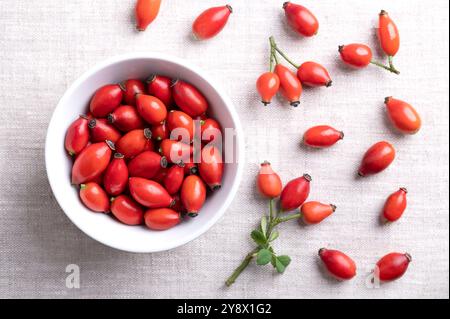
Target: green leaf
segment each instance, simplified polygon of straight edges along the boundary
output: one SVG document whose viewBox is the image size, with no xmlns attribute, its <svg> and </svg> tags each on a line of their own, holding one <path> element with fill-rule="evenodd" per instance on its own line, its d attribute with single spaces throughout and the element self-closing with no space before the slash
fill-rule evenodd
<svg viewBox="0 0 450 319">
<path fill-rule="evenodd" d="M 291 258 L 290 257 L 286 255 L 281 255 L 283 256 L 278 256 L 277 259 L 286 267 L 290 264 L 291 260 Z"/>
<path fill-rule="evenodd" d="M 251 237 L 257 245 L 261 246 L 265 246 L 267 243 L 266 239 L 262 232 L 258 230 L 253 230 L 251 234 Z"/>
<path fill-rule="evenodd" d="M 267 217 L 265 216 L 263 216 L 261 220 L 261 230 L 265 237 L 266 237 L 267 227 Z"/>
<path fill-rule="evenodd" d="M 268 264 L 271 260 L 272 256 L 272 253 L 267 249 L 262 249 L 258 252 L 256 262 L 259 265 L 264 265 Z"/>
<path fill-rule="evenodd" d="M 273 241 L 278 238 L 279 234 L 279 232 L 277 231 L 275 231 L 271 233 L 269 238 L 269 242 Z"/>
</svg>

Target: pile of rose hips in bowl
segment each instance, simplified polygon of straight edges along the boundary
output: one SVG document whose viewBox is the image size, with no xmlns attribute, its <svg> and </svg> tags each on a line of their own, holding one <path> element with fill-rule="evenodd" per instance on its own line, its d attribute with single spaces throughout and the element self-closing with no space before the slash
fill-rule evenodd
<svg viewBox="0 0 450 319">
<path fill-rule="evenodd" d="M 119 221 L 127 225 L 145 225 L 152 230 L 166 230 L 178 224 L 186 216 L 195 217 L 200 211 L 209 193 L 220 189 L 224 167 L 222 159 L 222 136 L 220 124 L 214 119 L 207 116 L 208 102 L 199 90 L 191 84 L 177 79 L 173 80 L 161 75 L 153 75 L 144 81 L 137 79 L 130 79 L 118 84 L 108 84 L 98 89 L 92 97 L 87 114 L 82 115 L 71 124 L 67 131 L 65 139 L 65 148 L 73 158 L 71 181 L 73 185 L 79 186 L 80 199 L 86 207 L 95 212 L 111 213 Z"/>
</svg>

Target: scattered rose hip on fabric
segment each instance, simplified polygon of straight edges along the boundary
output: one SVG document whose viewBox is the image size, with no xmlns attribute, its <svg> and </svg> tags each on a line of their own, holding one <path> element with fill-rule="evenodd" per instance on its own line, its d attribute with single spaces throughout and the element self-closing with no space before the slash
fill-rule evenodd
<svg viewBox="0 0 450 319">
<path fill-rule="evenodd" d="M 280 87 L 280 80 L 277 74 L 270 72 L 266 72 L 261 75 L 257 80 L 256 86 L 258 92 L 261 97 L 261 101 L 265 106 L 271 103 L 272 99 L 278 91 Z"/>
<path fill-rule="evenodd" d="M 392 57 L 396 55 L 399 50 L 400 44 L 400 38 L 398 29 L 396 25 L 385 10 L 381 10 L 379 17 L 379 24 L 378 33 L 380 44 L 383 50 L 387 55 Z"/>
<path fill-rule="evenodd" d="M 401 100 L 390 97 L 385 98 L 385 103 L 388 116 L 390 120 L 396 129 L 403 133 L 408 134 L 415 134 L 420 130 L 421 126 L 421 120 L 420 116 L 416 110 L 409 104 Z"/>
<path fill-rule="evenodd" d="M 283 189 L 281 193 L 280 200 L 281 209 L 284 211 L 290 211 L 298 208 L 305 202 L 309 195 L 310 189 L 311 175 L 305 174 L 298 178 L 291 180 Z"/>
<path fill-rule="evenodd" d="M 358 172 L 359 176 L 365 176 L 379 173 L 384 170 L 394 161 L 396 153 L 394 147 L 390 143 L 385 141 L 382 141 L 375 144 L 368 149 L 365 154 Z"/>
<path fill-rule="evenodd" d="M 275 198 L 281 195 L 282 188 L 282 183 L 281 179 L 278 174 L 273 171 L 271 165 L 268 161 L 264 161 L 261 165 L 257 178 L 257 187 L 260 193 L 264 196 L 270 198 Z"/>
<path fill-rule="evenodd" d="M 222 31 L 226 24 L 233 10 L 230 5 L 221 6 L 210 8 L 204 11 L 198 16 L 194 22 L 192 27 L 192 31 L 194 36 L 197 40 L 204 40 L 209 39 L 215 36 Z"/>
<path fill-rule="evenodd" d="M 390 253 L 381 258 L 377 263 L 374 271 L 376 278 L 383 282 L 387 282 L 399 279 L 401 277 L 405 274 L 412 259 L 411 255 L 407 253 L 395 253 Z"/>
<path fill-rule="evenodd" d="M 313 13 L 303 6 L 289 2 L 284 2 L 283 7 L 288 23 L 292 28 L 296 32 L 304 36 L 309 37 L 316 35 L 319 27 L 319 23 L 317 19 L 313 14 Z"/>
<path fill-rule="evenodd" d="M 290 69 L 285 66 L 281 64 L 277 64 L 275 67 L 275 72 L 278 76 L 280 80 L 280 91 L 284 98 L 289 101 L 292 106 L 297 107 L 300 103 L 300 99 L 302 92 L 302 86 L 300 81 L 294 73 Z"/>
<path fill-rule="evenodd" d="M 315 201 L 305 202 L 301 207 L 300 210 L 302 216 L 302 220 L 308 225 L 313 224 L 317 224 L 324 220 L 324 219 L 328 217 L 335 212 L 336 206 L 332 204 L 325 204 Z"/>
<path fill-rule="evenodd" d="M 316 148 L 324 148 L 329 147 L 333 145 L 344 138 L 344 133 L 333 128 L 333 127 L 326 125 L 318 125 L 320 126 L 315 126 L 309 129 L 304 133 L 303 140 L 304 144 Z"/>
<path fill-rule="evenodd" d="M 372 59 L 372 50 L 367 45 L 354 43 L 355 44 L 343 45 L 339 46 L 339 52 L 342 60 L 346 63 L 357 68 L 363 68 L 367 66 L 371 63 Z"/>
<path fill-rule="evenodd" d="M 160 10 L 161 0 L 137 0 L 135 9 L 136 21 L 136 27 L 138 31 L 145 31 L 149 24 L 153 22 L 157 16 Z"/>
<path fill-rule="evenodd" d="M 318 87 L 322 86 L 329 87 L 333 84 L 330 76 L 326 68 L 318 63 L 310 61 L 302 63 L 297 71 L 297 76 L 302 84 L 312 87 Z"/>
<path fill-rule="evenodd" d="M 407 206 L 407 194 L 408 192 L 406 188 L 402 187 L 397 191 L 391 194 L 387 199 L 384 206 L 383 211 L 383 218 L 388 221 L 392 222 L 396 221 L 401 218 Z"/>
<path fill-rule="evenodd" d="M 332 276 L 339 280 L 349 280 L 353 278 L 356 274 L 356 270 L 357 268 L 355 262 L 347 255 L 340 251 L 323 248 L 319 250 L 319 255 L 325 266 L 329 272 Z"/>
</svg>

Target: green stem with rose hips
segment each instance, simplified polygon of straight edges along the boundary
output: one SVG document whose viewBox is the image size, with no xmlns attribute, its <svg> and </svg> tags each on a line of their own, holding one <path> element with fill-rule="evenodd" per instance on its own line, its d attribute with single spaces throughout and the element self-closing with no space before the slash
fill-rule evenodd
<svg viewBox="0 0 450 319">
<path fill-rule="evenodd" d="M 293 219 L 298 219 L 302 216 L 299 213 L 285 216 L 280 218 L 274 206 L 273 198 L 269 203 L 269 216 L 264 215 L 261 220 L 259 227 L 251 232 L 251 237 L 257 245 L 257 247 L 247 254 L 241 263 L 235 270 L 231 276 L 227 279 L 225 283 L 227 286 L 231 286 L 239 276 L 247 267 L 254 258 L 256 258 L 256 263 L 261 266 L 271 263 L 278 273 L 283 273 L 288 265 L 290 264 L 291 258 L 286 255 L 277 255 L 271 245 L 271 242 L 278 238 L 279 232 L 275 230 L 275 227 L 282 223 L 286 222 Z"/>
</svg>

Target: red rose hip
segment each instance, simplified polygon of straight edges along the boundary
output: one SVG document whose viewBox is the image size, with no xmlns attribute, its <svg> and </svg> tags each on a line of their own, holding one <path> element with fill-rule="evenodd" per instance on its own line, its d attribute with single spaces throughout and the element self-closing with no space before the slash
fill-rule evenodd
<svg viewBox="0 0 450 319">
<path fill-rule="evenodd" d="M 180 194 L 182 203 L 190 217 L 193 217 L 197 216 L 205 201 L 206 197 L 206 188 L 201 178 L 195 175 L 191 175 L 186 177 L 183 183 Z"/>
<path fill-rule="evenodd" d="M 120 106 L 108 115 L 108 122 L 113 125 L 121 131 L 128 132 L 136 129 L 140 129 L 144 128 L 144 123 L 142 119 L 138 113 L 135 107 L 127 105 Z"/>
<path fill-rule="evenodd" d="M 138 112 L 143 119 L 148 123 L 152 125 L 157 125 L 161 123 L 165 120 L 167 115 L 167 111 L 166 107 L 162 101 L 157 98 L 153 96 L 141 94 L 137 94 L 136 99 L 136 107 Z"/>
<path fill-rule="evenodd" d="M 124 104 L 134 106 L 136 105 L 136 95 L 139 94 L 144 94 L 145 92 L 145 86 L 143 82 L 137 79 L 129 79 L 119 84 L 121 88 L 123 91 L 123 98 Z"/>
<path fill-rule="evenodd" d="M 91 182 L 89 183 L 80 185 L 80 196 L 81 200 L 86 207 L 93 211 L 98 212 L 108 212 L 110 208 L 110 202 L 108 197 L 105 191 L 96 183 Z"/>
<path fill-rule="evenodd" d="M 375 144 L 367 150 L 364 156 L 360 167 L 358 173 L 361 176 L 365 176 L 369 175 L 376 174 L 384 170 L 392 163 L 395 158 L 395 150 L 393 146 L 389 143 L 385 141 L 382 141 Z"/>
<path fill-rule="evenodd" d="M 115 84 L 110 84 L 102 87 L 96 91 L 90 103 L 90 111 L 92 115 L 97 118 L 102 118 L 106 117 L 109 113 L 113 112 L 120 104 L 122 100 L 123 96 L 123 92 L 119 85 Z"/>
<path fill-rule="evenodd" d="M 68 153 L 72 156 L 80 153 L 87 145 L 89 141 L 89 134 L 88 123 L 89 121 L 87 117 L 82 115 L 70 125 L 67 131 L 65 138 L 65 147 Z"/>
<path fill-rule="evenodd" d="M 313 36 L 318 33 L 319 24 L 317 19 L 308 9 L 303 6 L 289 2 L 284 2 L 283 7 L 287 20 L 290 26 L 298 33 L 304 36 L 309 37 Z"/>
<path fill-rule="evenodd" d="M 121 195 L 116 197 L 111 200 L 111 211 L 114 216 L 121 222 L 127 225 L 139 225 L 143 224 L 144 220 L 144 214 L 143 210 L 140 205 L 127 195 Z"/>
<path fill-rule="evenodd" d="M 151 151 L 144 151 L 129 161 L 128 165 L 128 169 L 130 177 L 140 177 L 148 179 L 153 179 L 163 168 L 167 167 L 167 159 L 159 154 L 155 152 Z"/>
<path fill-rule="evenodd" d="M 123 155 L 119 153 L 115 153 L 114 157 L 108 166 L 104 174 L 103 183 L 105 190 L 109 195 L 116 196 L 124 192 L 126 188 L 128 181 L 129 174 L 128 173 L 128 169 L 124 159 Z"/>
<path fill-rule="evenodd" d="M 222 154 L 220 150 L 215 146 L 207 145 L 202 149 L 201 154 L 201 161 L 198 165 L 199 170 L 199 174 L 205 183 L 209 186 L 211 190 L 217 190 L 221 188 L 224 165 L 222 158 Z"/>
<path fill-rule="evenodd" d="M 135 9 L 136 21 L 136 27 L 138 31 L 145 31 L 149 24 L 153 22 L 158 15 L 161 3 L 161 0 L 137 0 Z"/>
<path fill-rule="evenodd" d="M 321 126 L 316 126 L 309 129 L 304 133 L 303 141 L 305 145 L 312 147 L 319 148 L 323 148 L 332 146 L 344 137 L 344 133 L 333 128 L 333 127 L 326 125 L 319 125 Z"/>
<path fill-rule="evenodd" d="M 332 204 L 325 204 L 315 201 L 310 201 L 312 202 L 307 202 L 302 205 L 300 211 L 304 222 L 309 225 L 313 224 L 317 224 L 324 220 L 324 219 L 328 217 L 335 212 L 336 206 Z"/>
<path fill-rule="evenodd" d="M 385 99 L 385 103 L 388 116 L 390 120 L 396 129 L 403 133 L 408 134 L 415 134 L 420 130 L 421 126 L 421 120 L 420 116 L 414 108 L 409 104 L 403 101 L 396 99 L 392 97 L 388 97 Z"/>
<path fill-rule="evenodd" d="M 88 125 L 90 130 L 91 142 L 94 143 L 101 142 L 107 140 L 109 140 L 115 143 L 121 138 L 121 133 L 105 119 L 91 119 Z"/>
<path fill-rule="evenodd" d="M 311 176 L 305 173 L 303 176 L 290 181 L 284 188 L 281 193 L 280 200 L 281 207 L 283 211 L 290 211 L 298 208 L 305 202 L 309 195 L 310 189 Z"/>
<path fill-rule="evenodd" d="M 224 5 L 226 6 L 214 7 L 210 8 L 202 12 L 196 19 L 193 24 L 192 29 L 194 37 L 198 40 L 204 40 L 209 39 L 217 35 L 225 26 L 230 16 L 233 11 L 231 5 Z"/>
<path fill-rule="evenodd" d="M 412 260 L 411 254 L 405 253 L 395 253 L 395 252 L 386 255 L 379 260 L 376 265 L 375 271 L 375 277 L 384 282 L 392 281 L 397 279 L 403 276 L 407 270 L 409 265 Z"/>
<path fill-rule="evenodd" d="M 318 87 L 322 86 L 329 87 L 332 85 L 332 81 L 328 72 L 326 68 L 319 64 L 315 62 L 309 61 L 301 64 L 297 71 L 297 76 L 302 84 L 312 87 Z"/>
<path fill-rule="evenodd" d="M 274 172 L 269 162 L 265 161 L 261 165 L 259 173 L 257 177 L 257 187 L 260 193 L 264 196 L 270 198 L 274 198 L 278 197 L 281 193 L 282 189 L 282 183 L 281 179 L 278 174 Z"/>
<path fill-rule="evenodd" d="M 173 195 L 177 193 L 180 189 L 182 185 L 184 178 L 184 165 L 179 165 L 175 164 L 167 170 L 167 175 L 164 177 L 163 184 L 169 194 Z"/>
<path fill-rule="evenodd" d="M 349 280 L 353 278 L 356 274 L 356 265 L 354 261 L 348 256 L 342 252 L 335 250 L 331 250 L 323 248 L 319 250 L 319 255 L 325 266 L 331 275 L 340 280 Z"/>
<path fill-rule="evenodd" d="M 162 101 L 169 110 L 173 105 L 173 99 L 171 86 L 173 81 L 167 77 L 159 75 L 151 75 L 146 81 L 148 94 L 154 96 Z"/>
<path fill-rule="evenodd" d="M 146 128 L 142 129 L 133 130 L 124 135 L 116 144 L 116 148 L 118 152 L 124 155 L 127 160 L 134 157 L 145 151 L 152 150 L 154 149 L 153 143 L 151 139 L 152 136 L 150 128 Z"/>
<path fill-rule="evenodd" d="M 271 103 L 272 99 L 278 91 L 280 86 L 280 80 L 277 74 L 270 72 L 263 73 L 257 80 L 256 87 L 258 92 L 261 97 L 261 101 L 265 106 Z"/>
<path fill-rule="evenodd" d="M 344 62 L 348 64 L 357 68 L 363 68 L 367 66 L 371 63 L 372 59 L 372 50 L 367 45 L 363 44 L 358 44 L 354 44 L 344 45 L 339 46 L 339 50 L 341 58 Z"/>
<path fill-rule="evenodd" d="M 390 222 L 394 222 L 401 218 L 407 206 L 407 189 L 403 187 L 397 191 L 391 194 L 387 199 L 384 206 L 383 211 L 383 215 L 384 219 Z"/>
<path fill-rule="evenodd" d="M 183 111 L 192 117 L 195 117 L 204 114 L 208 108 L 208 103 L 206 99 L 199 91 L 199 90 L 192 85 L 186 82 L 179 80 L 175 80 L 172 85 L 172 91 L 174 100 L 178 107 Z"/>
<path fill-rule="evenodd" d="M 171 228 L 175 226 L 180 223 L 181 219 L 180 213 L 172 209 L 168 208 L 160 208 L 158 209 L 150 209 L 146 211 L 144 217 L 146 226 L 150 229 L 155 230 L 166 230 Z"/>
<path fill-rule="evenodd" d="M 169 207 L 173 205 L 173 199 L 167 191 L 158 183 L 154 181 L 142 178 L 136 177 L 131 177 L 129 180 L 129 187 L 130 193 L 135 200 L 142 205 L 151 208 L 160 208 Z"/>
</svg>

